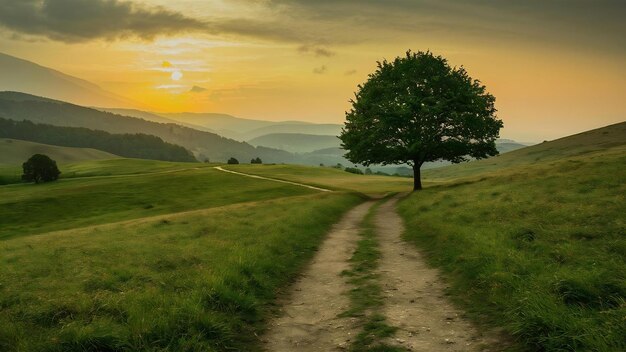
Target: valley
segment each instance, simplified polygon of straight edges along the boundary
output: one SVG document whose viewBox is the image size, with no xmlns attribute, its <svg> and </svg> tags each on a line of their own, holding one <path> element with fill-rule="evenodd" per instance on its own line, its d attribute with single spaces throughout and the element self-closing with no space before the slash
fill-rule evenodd
<svg viewBox="0 0 626 352">
<path fill-rule="evenodd" d="M 0 308 L 0 345 L 5 351 L 42 350 L 84 351 L 94 348 L 116 350 L 259 350 L 284 334 L 272 328 L 281 317 L 275 302 L 288 306 L 298 288 L 301 272 L 317 275 L 315 259 L 333 225 L 358 204 L 378 202 L 366 218 L 355 219 L 342 264 L 328 274 L 347 298 L 335 314 L 344 313 L 341 324 L 350 335 L 336 334 L 330 345 L 355 350 L 404 351 L 427 343 L 430 350 L 447 350 L 455 346 L 478 351 L 556 349 L 569 345 L 578 350 L 618 350 L 623 347 L 624 247 L 624 167 L 626 151 L 623 123 L 523 149 L 486 160 L 428 170 L 424 191 L 404 197 L 413 184 L 408 178 L 355 174 L 332 168 L 289 165 L 233 165 L 158 161 L 118 158 L 83 160 L 83 149 L 70 149 L 59 155 L 62 179 L 43 185 L 15 184 L 0 186 Z M 388 247 L 393 243 L 416 253 L 404 259 L 409 266 L 421 255 L 435 284 L 418 289 L 408 280 L 401 297 L 386 290 L 396 281 L 387 276 L 399 249 Z M 422 309 L 407 302 L 423 300 L 430 295 L 448 297 L 451 311 L 428 313 L 432 322 L 413 326 L 393 309 Z M 387 226 L 391 212 L 396 209 L 405 228 L 389 240 L 380 226 Z M 352 265 L 365 277 L 356 281 L 341 273 Z M 454 319 L 456 333 L 447 333 L 446 319 Z M 33 147 L 28 143 L 17 141 L 13 148 Z M 267 179 L 220 171 L 216 167 Z M 332 190 L 326 193 L 300 184 Z M 389 195 L 400 194 L 390 203 Z M 324 304 L 321 299 L 308 304 Z"/>
</svg>

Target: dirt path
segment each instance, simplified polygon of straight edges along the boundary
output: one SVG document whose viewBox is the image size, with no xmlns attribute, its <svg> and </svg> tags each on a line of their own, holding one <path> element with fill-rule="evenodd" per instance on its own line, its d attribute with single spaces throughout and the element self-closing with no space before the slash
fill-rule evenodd
<svg viewBox="0 0 626 352">
<path fill-rule="evenodd" d="M 381 281 L 385 297 L 383 313 L 390 325 L 400 329 L 389 343 L 402 346 L 412 351 L 490 351 L 486 346 L 493 345 L 493 341 L 488 341 L 478 333 L 476 329 L 462 317 L 462 313 L 455 309 L 444 296 L 445 287 L 440 278 L 437 270 L 428 267 L 419 252 L 413 246 L 400 239 L 405 227 L 396 210 L 397 198 L 393 198 L 380 206 L 375 217 L 375 221 L 382 256 L 380 264 Z"/>
<path fill-rule="evenodd" d="M 272 178 L 265 177 L 251 174 L 243 173 L 235 171 L 225 169 L 221 167 L 214 167 L 215 169 L 220 171 L 247 177 L 266 180 L 283 183 L 294 185 L 311 189 L 324 192 L 332 192 L 332 190 L 313 186 L 305 184 L 289 181 Z"/>
<path fill-rule="evenodd" d="M 373 202 L 366 202 L 349 211 L 340 222 L 334 226 L 314 258 L 312 263 L 306 271 L 292 287 L 292 293 L 286 300 L 281 310 L 281 316 L 272 322 L 268 334 L 263 338 L 265 350 L 274 352 L 311 351 L 341 351 L 348 347 L 352 338 L 356 333 L 350 318 L 338 318 L 337 316 L 348 308 L 350 303 L 346 293 L 350 288 L 341 273 L 349 268 L 349 260 L 355 250 L 358 239 L 359 227 L 363 219 Z"/>
</svg>

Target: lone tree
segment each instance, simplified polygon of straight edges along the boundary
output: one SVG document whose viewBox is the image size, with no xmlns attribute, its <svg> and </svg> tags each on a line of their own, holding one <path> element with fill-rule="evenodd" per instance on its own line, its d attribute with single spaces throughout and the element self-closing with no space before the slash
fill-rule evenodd
<svg viewBox="0 0 626 352">
<path fill-rule="evenodd" d="M 239 162 L 236 158 L 232 157 L 228 159 L 227 164 L 239 164 Z"/>
<path fill-rule="evenodd" d="M 340 136 L 343 148 L 348 151 L 345 156 L 351 162 L 365 165 L 376 164 L 398 164 L 405 163 L 412 165 L 414 173 L 414 190 L 422 190 L 420 169 L 424 162 L 445 160 L 457 163 L 473 158 L 480 159 L 499 154 L 494 144 L 504 123 L 496 117 L 495 99 L 478 80 L 471 79 L 463 67 L 451 68 L 446 59 L 428 52 L 414 52 L 408 51 L 404 57 L 398 57 L 391 62 L 387 61 L 378 62 L 378 67 L 365 84 L 359 85 L 355 98 L 351 100 L 352 108 L 346 114 L 346 122 Z"/>
<path fill-rule="evenodd" d="M 262 159 L 259 157 L 251 159 L 251 164 L 262 164 Z"/>
<path fill-rule="evenodd" d="M 58 179 L 60 172 L 55 161 L 43 154 L 35 154 L 22 164 L 23 170 L 22 180 L 29 182 L 34 182 L 36 183 L 53 181 Z"/>
</svg>

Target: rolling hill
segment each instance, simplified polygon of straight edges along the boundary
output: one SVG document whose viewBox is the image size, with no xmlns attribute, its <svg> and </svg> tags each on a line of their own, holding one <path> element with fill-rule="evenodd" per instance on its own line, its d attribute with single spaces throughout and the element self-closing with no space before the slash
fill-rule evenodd
<svg viewBox="0 0 626 352">
<path fill-rule="evenodd" d="M 103 131 L 115 134 L 136 133 L 149 134 L 160 138 L 166 142 L 182 146 L 192 151 L 199 160 L 207 158 L 217 161 L 224 161 L 231 157 L 244 161 L 260 156 L 265 162 L 294 162 L 294 156 L 290 153 L 275 149 L 259 147 L 255 148 L 249 144 L 222 137 L 210 132 L 200 131 L 176 124 L 163 124 L 97 110 L 59 101 L 16 92 L 0 92 L 0 118 L 6 118 L 19 121 L 24 120 L 51 125 L 71 127 L 80 127 Z"/>
<path fill-rule="evenodd" d="M 180 146 L 165 142 L 157 136 L 138 133 L 134 134 L 112 134 L 107 132 L 80 127 L 64 127 L 45 124 L 36 124 L 30 121 L 17 121 L 0 118 L 0 137 L 17 139 L 67 147 L 92 148 L 115 154 L 124 157 L 168 161 L 191 162 L 197 161 L 190 151 Z"/>
<path fill-rule="evenodd" d="M 28 61 L 5 54 L 0 52 L 0 91 L 18 91 L 40 96 L 44 96 L 77 104 L 89 106 L 135 107 L 139 104 L 107 91 L 92 83 Z"/>
<path fill-rule="evenodd" d="M 521 165 L 530 165 L 535 163 L 559 160 L 565 158 L 588 154 L 618 146 L 626 145 L 626 122 L 619 123 L 554 140 L 515 150 L 492 158 L 433 169 L 425 170 L 423 174 L 424 178 L 435 179 L 448 179 L 475 175 Z"/>
<path fill-rule="evenodd" d="M 84 148 L 64 147 L 39 143 L 14 139 L 0 138 L 0 165 L 20 165 L 34 154 L 45 154 L 49 156 L 58 163 L 70 163 L 88 160 L 112 159 L 119 158 L 119 156 L 98 150 L 89 148 Z"/>
<path fill-rule="evenodd" d="M 284 121 L 278 122 L 240 118 L 225 114 L 209 113 L 159 113 L 158 115 L 184 123 L 200 126 L 207 128 L 223 136 L 242 141 L 247 141 L 255 138 L 261 136 L 274 133 L 292 133 L 336 136 L 340 131 L 342 126 L 338 124 L 318 124 L 300 121 Z"/>
<path fill-rule="evenodd" d="M 262 146 L 280 149 L 296 153 L 314 152 L 315 151 L 328 148 L 339 147 L 340 141 L 336 136 L 303 134 L 295 133 L 272 133 L 253 138 L 247 142 L 256 146 Z"/>
</svg>

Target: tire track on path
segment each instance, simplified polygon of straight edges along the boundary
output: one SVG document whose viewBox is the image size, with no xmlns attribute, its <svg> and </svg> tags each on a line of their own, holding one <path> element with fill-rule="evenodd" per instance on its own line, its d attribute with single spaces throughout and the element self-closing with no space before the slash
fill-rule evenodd
<svg viewBox="0 0 626 352">
<path fill-rule="evenodd" d="M 269 324 L 269 331 L 262 339 L 266 351 L 278 352 L 345 351 L 358 330 L 354 327 L 353 318 L 337 317 L 349 308 L 350 302 L 346 293 L 352 288 L 341 274 L 350 267 L 349 261 L 355 249 L 363 219 L 374 202 L 370 201 L 353 208 L 333 227 L 308 268 L 292 287 L 290 294 L 283 303 L 280 316 Z"/>
<path fill-rule="evenodd" d="M 405 242 L 401 237 L 404 231 L 404 224 L 396 210 L 397 196 L 379 206 L 374 219 L 380 244 L 381 258 L 379 271 L 385 301 L 382 312 L 391 326 L 398 328 L 394 338 L 390 343 L 401 346 L 411 351 L 494 351 L 493 347 L 498 345 L 495 339 L 483 335 L 463 317 L 463 313 L 455 308 L 445 297 L 445 285 L 440 278 L 438 270 L 428 267 L 423 257 L 413 245 Z"/>
</svg>

